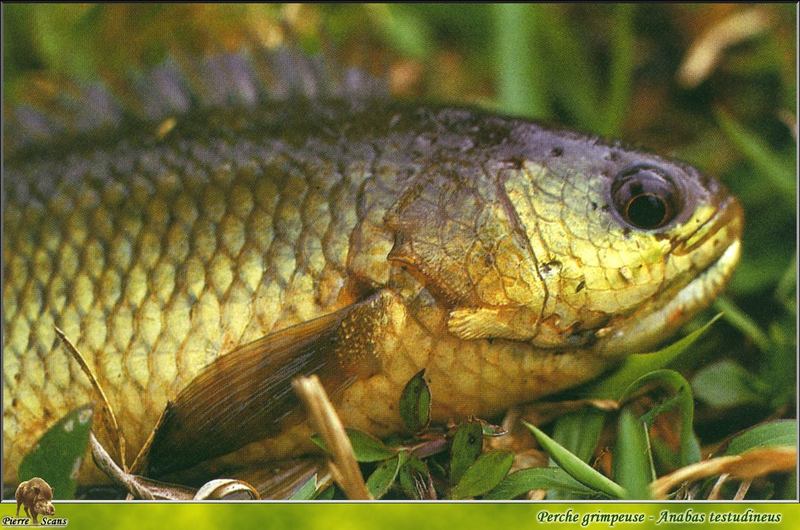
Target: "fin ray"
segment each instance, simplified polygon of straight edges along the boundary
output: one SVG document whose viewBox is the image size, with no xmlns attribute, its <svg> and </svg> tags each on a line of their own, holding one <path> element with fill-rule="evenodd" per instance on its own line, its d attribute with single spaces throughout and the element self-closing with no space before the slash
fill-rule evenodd
<svg viewBox="0 0 800 530">
<path fill-rule="evenodd" d="M 358 377 L 358 368 L 354 372 L 337 353 L 342 321 L 356 308 L 366 302 L 360 302 L 330 314 L 273 333 L 242 346 L 218 359 L 197 376 L 168 407 L 154 435 L 146 456 L 146 475 L 156 477 L 186 468 L 214 457 L 231 452 L 251 442 L 277 435 L 286 427 L 304 420 L 305 412 L 291 388 L 291 380 L 300 375 L 318 374 L 330 395 L 336 396 Z"/>
</svg>

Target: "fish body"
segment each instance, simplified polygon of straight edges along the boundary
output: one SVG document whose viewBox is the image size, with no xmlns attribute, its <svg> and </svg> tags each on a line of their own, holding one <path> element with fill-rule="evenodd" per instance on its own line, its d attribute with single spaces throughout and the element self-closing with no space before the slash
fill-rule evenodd
<svg viewBox="0 0 800 530">
<path fill-rule="evenodd" d="M 512 406 L 583 383 L 612 366 L 621 356 L 654 346 L 709 303 L 728 280 L 739 256 L 742 209 L 720 184 L 686 165 L 589 136 L 468 109 L 373 101 L 302 100 L 267 105 L 222 107 L 185 114 L 165 129 L 162 122 L 144 122 L 129 130 L 16 150 L 5 158 L 3 265 L 3 437 L 4 481 L 14 481 L 19 462 L 45 430 L 71 409 L 97 399 L 88 379 L 55 334 L 58 326 L 86 359 L 116 413 L 132 462 L 169 402 L 181 402 L 192 382 L 237 348 L 283 332 L 295 342 L 327 335 L 325 348 L 308 347 L 323 360 L 307 372 L 321 371 L 345 425 L 381 436 L 404 430 L 396 405 L 404 384 L 423 368 L 433 396 L 433 421 L 494 415 Z M 299 455 L 312 449 L 306 423 L 284 419 L 274 429 L 244 436 L 210 452 L 220 467 Z M 242 384 L 231 365 L 211 387 L 234 404 Z M 98 481 L 99 473 L 89 461 L 81 471 L 81 482 Z M 291 331 L 316 321 L 320 330 Z M 192 430 L 184 417 L 173 432 Z M 161 445 L 163 462 L 174 445 Z"/>
</svg>

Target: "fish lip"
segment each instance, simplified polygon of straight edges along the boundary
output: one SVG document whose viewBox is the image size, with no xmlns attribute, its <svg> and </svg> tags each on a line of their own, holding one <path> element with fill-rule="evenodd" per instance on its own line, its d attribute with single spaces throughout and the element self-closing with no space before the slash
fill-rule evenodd
<svg viewBox="0 0 800 530">
<path fill-rule="evenodd" d="M 722 289 L 726 285 L 732 274 L 740 256 L 741 248 L 741 239 L 737 237 L 731 241 L 717 257 L 693 279 L 678 291 L 664 307 L 662 311 L 669 306 L 684 300 L 689 296 L 696 294 L 709 300 L 713 299 Z M 687 306 L 688 311 L 707 304 L 695 301 L 693 305 Z M 715 282 L 709 285 L 709 281 Z"/>
<path fill-rule="evenodd" d="M 732 196 L 727 196 L 720 202 L 714 215 L 709 218 L 690 234 L 674 244 L 671 253 L 678 256 L 690 253 L 724 228 L 734 228 L 735 232 L 730 239 L 741 240 L 743 224 L 743 209 L 737 199 Z M 725 251 L 723 250 L 710 261 L 711 265 Z"/>
<path fill-rule="evenodd" d="M 683 256 L 697 249 L 724 229 L 729 231 L 727 238 L 728 244 L 712 255 L 708 261 L 699 266 L 696 276 L 679 290 L 662 305 L 667 306 L 685 290 L 702 278 L 708 278 L 709 274 L 726 259 L 726 253 L 730 252 L 733 245 L 738 244 L 740 252 L 744 216 L 742 206 L 734 196 L 727 196 L 720 202 L 716 212 L 698 228 L 675 244 L 669 253 L 675 256 Z M 725 284 L 732 274 L 739 255 L 724 275 Z M 668 284 L 663 291 L 669 292 L 672 286 Z"/>
</svg>

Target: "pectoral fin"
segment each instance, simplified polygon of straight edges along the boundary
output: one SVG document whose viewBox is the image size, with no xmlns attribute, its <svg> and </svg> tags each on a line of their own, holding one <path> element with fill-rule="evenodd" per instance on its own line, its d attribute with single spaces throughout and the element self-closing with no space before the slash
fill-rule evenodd
<svg viewBox="0 0 800 530">
<path fill-rule="evenodd" d="M 538 323 L 539 315 L 529 308 L 525 307 L 501 307 L 499 308 L 458 308 L 451 312 L 447 323 L 449 331 L 463 340 L 470 340 L 488 338 L 501 338 L 515 340 L 529 340 L 536 336 L 538 329 Z"/>
<path fill-rule="evenodd" d="M 291 387 L 291 382 L 296 376 L 317 374 L 333 399 L 359 377 L 368 377 L 375 370 L 375 361 L 367 352 L 357 356 L 348 356 L 346 342 L 353 339 L 344 332 L 353 329 L 371 308 L 371 298 L 328 315 L 284 329 L 242 346 L 218 359 L 201 372 L 166 408 L 142 460 L 146 475 L 155 477 L 185 469 L 214 457 L 234 451 L 251 442 L 279 434 L 284 428 L 304 420 L 305 413 Z"/>
</svg>

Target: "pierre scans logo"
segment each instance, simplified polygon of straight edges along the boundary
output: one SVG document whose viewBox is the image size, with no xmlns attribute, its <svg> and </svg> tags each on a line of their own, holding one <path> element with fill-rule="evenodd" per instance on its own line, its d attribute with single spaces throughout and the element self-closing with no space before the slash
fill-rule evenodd
<svg viewBox="0 0 800 530">
<path fill-rule="evenodd" d="M 24 526 L 28 525 L 55 526 L 67 526 L 68 519 L 55 517 L 55 509 L 52 502 L 53 496 L 53 491 L 50 485 L 40 477 L 34 477 L 19 484 L 15 493 L 16 503 L 16 516 L 2 516 L 2 526 Z M 20 508 L 24 508 L 25 517 L 20 517 Z M 38 516 L 42 516 L 41 523 Z"/>
</svg>

